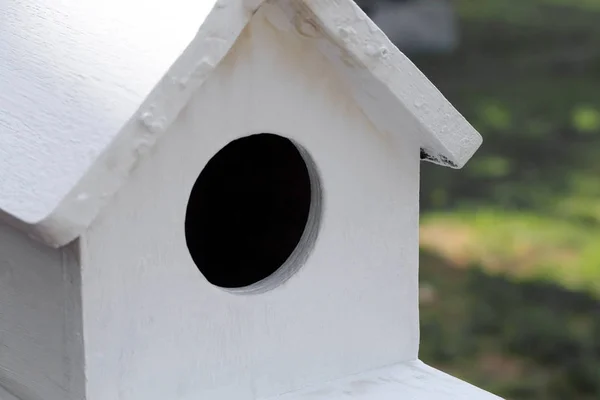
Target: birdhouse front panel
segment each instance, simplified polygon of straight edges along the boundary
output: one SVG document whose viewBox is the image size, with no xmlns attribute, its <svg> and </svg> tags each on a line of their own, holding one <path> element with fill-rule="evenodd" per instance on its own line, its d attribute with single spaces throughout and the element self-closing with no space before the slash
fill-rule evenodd
<svg viewBox="0 0 600 400">
<path fill-rule="evenodd" d="M 309 32 L 296 30 L 278 7 L 263 4 L 227 56 L 203 84 L 156 145 L 142 156 L 128 180 L 81 239 L 84 336 L 88 399 L 260 399 L 359 372 L 416 358 L 418 343 L 417 287 L 419 143 L 409 134 L 396 139 L 378 130 L 357 104 L 345 82 L 312 43 Z"/>
<path fill-rule="evenodd" d="M 418 362 L 418 220 L 419 160 L 425 160 L 460 169 L 480 145 L 481 137 L 352 0 L 182 0 L 156 5 L 140 0 L 104 1 L 100 7 L 56 0 L 9 0 L 0 15 L 18 23 L 0 26 L 0 47 L 8 54 L 0 69 L 0 398 L 27 400 L 197 400 L 257 400 L 312 397 L 401 398 L 491 398 L 480 391 Z"/>
</svg>

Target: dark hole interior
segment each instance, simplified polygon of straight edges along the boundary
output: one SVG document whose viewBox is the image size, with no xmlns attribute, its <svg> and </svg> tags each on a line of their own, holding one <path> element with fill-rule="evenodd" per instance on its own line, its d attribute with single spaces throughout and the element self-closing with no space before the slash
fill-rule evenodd
<svg viewBox="0 0 600 400">
<path fill-rule="evenodd" d="M 187 209 L 185 228 L 187 246 L 196 265 L 210 283 L 225 288 L 238 288 L 248 286 L 269 276 L 283 264 L 298 244 L 308 220 L 311 197 L 311 188 L 308 168 L 298 149 L 289 139 L 273 134 L 257 134 L 232 141 L 215 155 L 202 171 L 192 190 Z"/>
</svg>

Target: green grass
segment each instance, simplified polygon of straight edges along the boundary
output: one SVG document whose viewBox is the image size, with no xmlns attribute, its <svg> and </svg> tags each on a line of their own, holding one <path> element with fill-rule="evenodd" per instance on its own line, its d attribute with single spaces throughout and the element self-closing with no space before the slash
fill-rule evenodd
<svg viewBox="0 0 600 400">
<path fill-rule="evenodd" d="M 421 345 L 420 356 L 424 361 L 505 398 L 515 400 L 560 400 L 565 399 L 592 400 L 600 397 L 600 344 L 596 337 L 600 333 L 599 302 L 592 297 L 568 291 L 559 286 L 537 281 L 517 281 L 502 275 L 489 275 L 481 272 L 481 268 L 459 268 L 428 252 L 422 252 L 421 257 L 421 293 L 428 293 L 421 300 Z"/>
<path fill-rule="evenodd" d="M 422 246 L 439 253 L 458 264 L 478 264 L 490 272 L 508 273 L 517 278 L 535 278 L 555 282 L 572 289 L 584 290 L 600 296 L 600 228 L 566 219 L 549 218 L 529 212 L 479 209 L 447 213 L 429 213 L 422 218 L 421 226 Z M 459 242 L 455 242 L 457 237 L 461 238 Z"/>
</svg>

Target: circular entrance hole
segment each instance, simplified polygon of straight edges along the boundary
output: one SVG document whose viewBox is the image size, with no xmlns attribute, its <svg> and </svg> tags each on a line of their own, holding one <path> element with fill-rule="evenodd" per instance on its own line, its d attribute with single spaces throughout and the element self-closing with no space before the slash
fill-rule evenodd
<svg viewBox="0 0 600 400">
<path fill-rule="evenodd" d="M 307 152 L 287 138 L 272 134 L 257 134 L 232 141 L 209 160 L 193 187 L 187 209 L 185 224 L 186 243 L 192 258 L 200 271 L 210 283 L 223 288 L 240 290 L 247 293 L 268 290 L 285 281 L 299 268 L 306 258 L 315 240 L 318 227 L 320 207 L 320 187 L 315 167 Z"/>
</svg>

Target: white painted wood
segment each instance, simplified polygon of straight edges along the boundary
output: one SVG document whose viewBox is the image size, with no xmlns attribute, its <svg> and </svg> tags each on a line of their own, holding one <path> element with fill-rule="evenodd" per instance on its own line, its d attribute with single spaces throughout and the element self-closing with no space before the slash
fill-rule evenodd
<svg viewBox="0 0 600 400">
<path fill-rule="evenodd" d="M 382 132 L 399 135 L 417 134 L 429 161 L 456 168 L 462 167 L 480 146 L 482 139 L 479 134 L 418 69 L 414 64 L 395 47 L 385 35 L 352 0 L 331 1 L 327 0 L 277 0 L 295 26 L 312 27 L 314 43 L 332 62 L 353 87 L 356 100 Z"/>
<path fill-rule="evenodd" d="M 258 4 L 252 0 L 227 0 L 220 2 L 210 14 L 215 0 L 177 0 L 166 2 L 139 0 L 110 0 L 99 2 L 83 2 L 60 0 L 0 0 L 0 53 L 4 55 L 0 70 L 0 217 L 53 246 L 64 245 L 79 235 L 89 224 L 100 208 L 123 182 L 142 151 L 150 146 L 169 117 L 174 118 L 190 95 L 228 50 Z M 179 57 L 193 39 L 194 47 Z M 145 111 L 135 116 L 142 105 Z M 170 75 L 163 79 L 170 67 Z M 124 125 L 124 132 L 116 138 Z"/>
<path fill-rule="evenodd" d="M 0 229 L 0 394 L 25 400 L 196 400 L 252 400 L 266 398 L 418 358 L 418 206 L 420 151 L 424 146 L 436 160 L 459 168 L 479 145 L 480 137 L 418 71 L 349 0 L 222 0 L 210 13 L 185 51 L 195 8 L 149 2 L 114 17 L 109 10 L 143 3 L 107 1 L 105 9 L 49 0 L 47 7 L 32 8 L 30 3 L 2 0 L 9 5 L 0 14 L 9 24 L 24 21 L 18 28 L 0 25 L 0 50 L 24 45 L 9 57 L 10 74 L 0 67 L 0 107 L 0 152 L 0 218 L 55 247 L 80 239 L 57 250 L 35 242 L 2 223 Z M 194 182 L 209 159 L 231 140 L 261 131 L 290 137 L 311 156 L 320 178 L 323 200 L 318 235 L 304 266 L 259 294 L 234 293 L 209 285 L 194 265 L 185 244 L 184 223 L 187 201 Z M 381 395 L 409 390 L 420 379 L 433 384 L 444 379 L 415 364 L 391 372 L 403 383 L 386 385 Z M 169 39 L 162 34 L 177 21 L 173 9 L 183 15 L 181 31 Z M 90 12 L 111 26 L 92 25 Z M 143 71 L 154 56 L 157 63 Z"/>
<path fill-rule="evenodd" d="M 0 386 L 0 400 L 20 400 L 15 397 Z"/>
<path fill-rule="evenodd" d="M 500 398 L 428 366 L 419 361 L 411 361 L 355 375 L 321 385 L 304 389 L 300 391 L 275 397 L 268 400 L 339 400 L 351 398 L 357 400 L 496 400 L 500 400 Z"/>
<path fill-rule="evenodd" d="M 196 94 L 162 140 L 136 168 L 129 181 L 83 237 L 83 303 L 88 399 L 158 400 L 169 399 L 254 400 L 417 357 L 418 341 L 417 299 L 419 146 L 415 138 L 407 135 L 400 145 L 379 133 L 349 95 L 347 86 L 310 42 L 293 32 L 278 31 L 265 17 L 271 5 L 261 7 L 228 56 Z M 259 295 L 239 295 L 212 286 L 200 275 L 186 248 L 183 228 L 188 197 L 194 182 L 209 158 L 234 138 L 260 132 L 272 132 L 292 138 L 310 153 L 319 171 L 323 190 L 322 227 L 306 264 L 282 286 Z"/>
<path fill-rule="evenodd" d="M 27 222 L 36 222 L 46 217 L 60 202 L 141 105 L 149 93 L 191 41 L 215 1 L 176 0 L 167 2 L 135 0 L 106 0 L 99 2 L 59 0 L 0 0 L 0 52 L 3 56 L 0 67 L 0 178 L 2 185 L 0 208 Z"/>
<path fill-rule="evenodd" d="M 24 400 L 80 400 L 83 396 L 83 358 L 82 353 L 79 266 L 76 260 L 74 246 L 58 250 L 52 249 L 32 240 L 13 228 L 0 224 L 0 387 Z M 0 390 L 0 399 L 11 399 Z"/>
<path fill-rule="evenodd" d="M 22 37 L 45 49 L 41 54 L 47 54 L 50 49 L 76 49 L 51 60 L 37 56 L 37 51 L 18 53 L 9 70 L 21 71 L 17 64 L 50 66 L 60 72 L 50 76 L 27 67 L 24 77 L 40 94 L 26 85 L 15 85 L 19 80 L 0 69 L 0 87 L 10 86 L 10 96 L 0 94 L 0 101 L 7 104 L 0 120 L 2 127 L 0 177 L 0 217 L 52 246 L 64 245 L 81 234 L 125 181 L 143 153 L 153 147 L 187 103 L 192 93 L 198 88 L 227 52 L 263 0 L 221 0 L 207 18 L 192 42 L 147 97 L 145 96 L 185 45 L 187 28 L 201 2 L 182 0 L 159 7 L 140 0 L 108 1 L 116 10 L 99 12 L 100 18 L 116 18 L 117 28 L 105 31 L 126 33 L 117 37 L 99 33 L 96 25 L 71 33 L 69 23 L 87 27 L 88 11 L 95 15 L 97 9 L 76 5 L 73 13 L 66 13 L 56 0 L 45 0 L 53 7 L 40 7 L 46 14 L 58 9 L 56 18 L 66 24 L 46 23 L 44 19 L 17 29 L 6 23 L 7 38 Z M 275 17 L 277 29 L 298 31 L 325 54 L 353 89 L 352 96 L 379 131 L 397 141 L 413 135 L 432 161 L 461 168 L 481 143 L 481 138 L 439 92 L 358 8 L 352 0 L 271 0 L 285 10 L 288 23 L 280 16 Z M 42 38 L 60 38 L 53 42 L 38 45 L 38 25 L 44 28 Z M 10 17 L 24 7 L 14 0 L 3 0 L 10 3 Z M 179 32 L 172 43 L 163 33 L 172 29 Z M 152 17 L 145 17 L 142 11 L 152 10 Z M 104 53 L 113 47 L 121 53 Z M 133 37 L 134 47 L 123 38 Z M 164 21 L 182 26 L 181 31 Z M 10 50 L 15 46 L 7 41 L 5 47 Z M 208 8 L 202 8 L 197 15 L 204 15 Z M 99 55 L 103 61 L 91 63 Z M 76 45 L 69 47 L 73 35 Z M 154 40 L 163 44 L 154 48 Z M 142 83 L 131 77 L 139 75 Z M 198 16 L 197 27 L 203 19 Z"/>
</svg>

